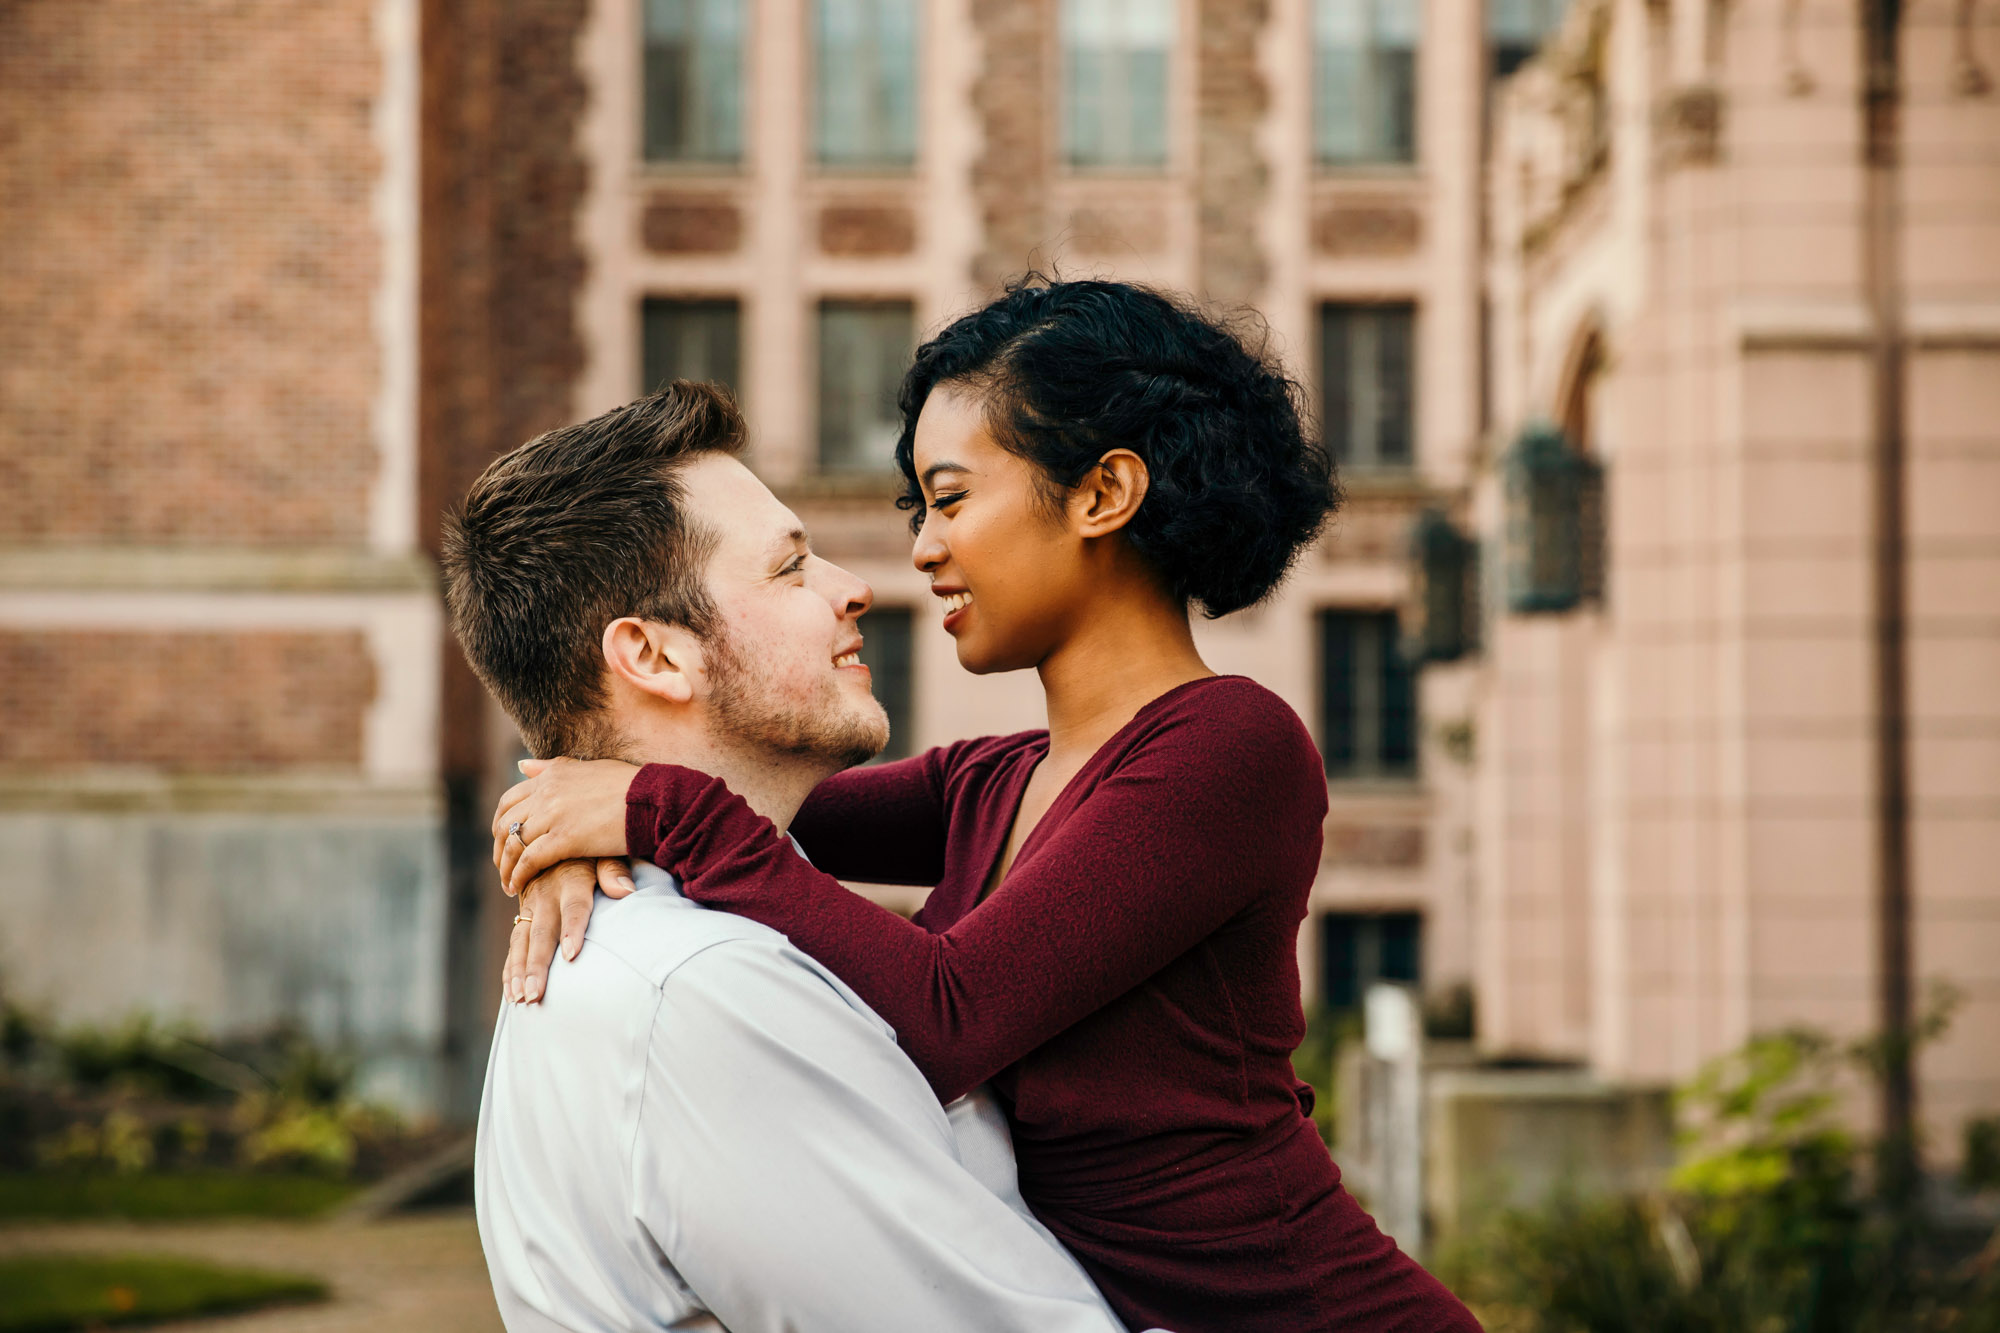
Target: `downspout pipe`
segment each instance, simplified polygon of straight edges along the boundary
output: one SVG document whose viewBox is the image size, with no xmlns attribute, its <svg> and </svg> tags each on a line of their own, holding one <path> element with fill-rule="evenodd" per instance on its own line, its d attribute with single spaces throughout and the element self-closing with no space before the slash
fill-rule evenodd
<svg viewBox="0 0 2000 1333">
<path fill-rule="evenodd" d="M 1878 1017 L 1883 1058 L 1880 1113 L 1883 1147 L 1880 1182 L 1886 1201 L 1904 1205 L 1914 1198 L 1920 1167 L 1917 1147 L 1911 918 L 1910 777 L 1908 733 L 1905 339 L 1902 311 L 1900 184 L 1901 94 L 1899 43 L 1903 5 L 1900 0 L 1861 0 L 1863 31 L 1863 105 L 1865 198 L 1863 267 L 1869 316 L 1872 406 L 1873 579 L 1878 890 Z"/>
</svg>

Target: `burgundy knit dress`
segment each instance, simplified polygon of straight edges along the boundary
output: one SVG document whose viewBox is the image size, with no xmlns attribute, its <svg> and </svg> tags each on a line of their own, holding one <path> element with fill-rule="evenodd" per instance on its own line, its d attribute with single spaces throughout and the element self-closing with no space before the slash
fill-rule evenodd
<svg viewBox="0 0 2000 1333">
<path fill-rule="evenodd" d="M 1048 749 L 1045 731 L 977 739 L 831 778 L 812 795 L 792 827 L 813 865 L 716 778 L 666 764 L 644 767 L 627 797 L 629 851 L 677 874 L 688 897 L 771 925 L 835 972 L 884 1017 L 944 1102 L 990 1081 L 1010 1119 L 1025 1200 L 1080 1261 L 1127 1324 L 1189 1333 L 1321 1330 L 1477 1330 L 1478 1324 L 1455 1298 L 1380 1232 L 1346 1191 L 1308 1116 L 1313 1096 L 1289 1065 L 1304 1030 L 1295 947 L 1320 854 L 1326 799 L 1320 760 L 1303 726 L 1284 701 L 1245 678 L 1220 677 L 1184 684 L 1153 701 L 1099 750 L 1058 797 L 986 902 L 979 896 L 1005 844 L 1028 777 Z M 914 923 L 843 889 L 837 879 L 937 886 Z"/>
</svg>

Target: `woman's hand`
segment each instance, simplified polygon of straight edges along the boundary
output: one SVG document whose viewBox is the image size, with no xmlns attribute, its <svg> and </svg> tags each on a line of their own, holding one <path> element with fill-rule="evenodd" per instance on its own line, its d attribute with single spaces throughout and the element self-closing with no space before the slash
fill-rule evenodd
<svg viewBox="0 0 2000 1333">
<path fill-rule="evenodd" d="M 584 858 L 623 857 L 627 850 L 625 826 L 627 792 L 639 769 L 618 760 L 584 761 L 557 759 L 525 761 L 519 766 L 527 778 L 503 795 L 493 822 L 494 857 L 505 891 L 516 895 L 545 871 L 561 862 Z"/>
<path fill-rule="evenodd" d="M 538 877 L 522 892 L 503 970 L 503 1000 L 518 1003 L 535 1003 L 546 993 L 550 965 L 560 937 L 562 955 L 569 961 L 577 957 L 594 904 L 594 889 L 599 888 L 612 900 L 627 896 L 636 890 L 625 858 L 564 861 Z"/>
</svg>

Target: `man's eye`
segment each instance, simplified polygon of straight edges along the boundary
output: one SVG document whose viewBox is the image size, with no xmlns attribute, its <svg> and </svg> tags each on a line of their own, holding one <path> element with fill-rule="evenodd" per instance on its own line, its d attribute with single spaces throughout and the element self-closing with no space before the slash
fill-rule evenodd
<svg viewBox="0 0 2000 1333">
<path fill-rule="evenodd" d="M 935 510 L 942 510 L 963 500 L 968 492 L 962 491 L 948 493 L 943 493 L 936 496 L 932 503 L 931 508 Z"/>
<path fill-rule="evenodd" d="M 802 573 L 808 558 L 804 555 L 800 555 L 787 565 L 784 573 Z"/>
</svg>

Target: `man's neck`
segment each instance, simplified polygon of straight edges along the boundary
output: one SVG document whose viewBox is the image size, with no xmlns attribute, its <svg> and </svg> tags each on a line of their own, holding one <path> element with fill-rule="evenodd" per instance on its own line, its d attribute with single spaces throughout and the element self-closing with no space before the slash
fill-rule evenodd
<svg viewBox="0 0 2000 1333">
<path fill-rule="evenodd" d="M 666 763 L 703 772 L 720 779 L 758 814 L 772 821 L 783 833 L 810 792 L 831 773 L 796 756 L 745 753 L 732 746 L 716 743 L 705 732 L 663 727 L 657 734 L 628 735 L 626 757 L 637 763 Z"/>
</svg>

